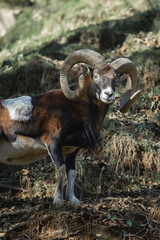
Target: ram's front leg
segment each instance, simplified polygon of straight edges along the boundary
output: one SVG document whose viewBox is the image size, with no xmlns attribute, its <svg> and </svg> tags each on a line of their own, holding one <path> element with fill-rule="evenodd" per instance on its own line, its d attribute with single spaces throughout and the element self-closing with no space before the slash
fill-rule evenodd
<svg viewBox="0 0 160 240">
<path fill-rule="evenodd" d="M 66 169 L 67 176 L 68 182 L 67 192 L 67 196 L 69 200 L 72 204 L 76 204 L 80 203 L 80 200 L 75 196 L 74 187 L 76 174 L 75 165 L 75 158 L 77 154 L 78 151 L 76 149 L 76 151 L 72 153 L 67 155 L 65 159 Z"/>
<path fill-rule="evenodd" d="M 63 192 L 63 179 L 65 174 L 65 170 L 66 170 L 62 154 L 62 149 L 61 145 L 56 142 L 57 141 L 52 140 L 52 141 L 48 147 L 48 152 L 52 160 L 55 165 L 57 174 L 57 182 L 56 189 L 53 196 L 54 196 L 54 203 L 58 204 L 60 205 L 64 203 Z"/>
</svg>

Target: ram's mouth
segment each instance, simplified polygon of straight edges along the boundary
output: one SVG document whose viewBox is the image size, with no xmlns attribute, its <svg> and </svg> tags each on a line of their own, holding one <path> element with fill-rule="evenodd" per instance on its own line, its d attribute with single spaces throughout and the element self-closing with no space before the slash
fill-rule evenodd
<svg viewBox="0 0 160 240">
<path fill-rule="evenodd" d="M 105 103 L 108 104 L 112 104 L 114 101 L 114 99 L 111 99 L 100 97 L 100 100 Z"/>
<path fill-rule="evenodd" d="M 107 96 L 106 98 L 101 95 L 102 94 L 96 93 L 96 95 L 97 99 L 98 99 L 104 103 L 107 104 L 112 104 L 114 102 L 114 98 L 113 96 L 110 100 Z"/>
<path fill-rule="evenodd" d="M 109 104 L 113 103 L 115 98 L 114 99 L 114 94 L 113 92 L 112 96 L 108 96 L 104 94 L 101 92 L 99 96 L 99 99 L 103 102 L 107 104 Z"/>
</svg>

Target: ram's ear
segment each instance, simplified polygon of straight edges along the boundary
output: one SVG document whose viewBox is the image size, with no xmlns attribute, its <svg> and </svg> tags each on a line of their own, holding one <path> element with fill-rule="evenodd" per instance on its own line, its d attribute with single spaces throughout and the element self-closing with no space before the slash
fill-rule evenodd
<svg viewBox="0 0 160 240">
<path fill-rule="evenodd" d="M 110 63 L 109 63 L 105 66 L 104 70 L 107 71 L 111 69 L 112 68 Z"/>
<path fill-rule="evenodd" d="M 83 75 L 85 76 L 89 74 L 90 74 L 90 69 L 88 65 L 86 64 L 81 64 L 81 66 L 83 70 Z"/>
<path fill-rule="evenodd" d="M 99 70 L 97 69 L 93 71 L 93 79 L 95 82 L 99 80 L 100 78 Z"/>
</svg>

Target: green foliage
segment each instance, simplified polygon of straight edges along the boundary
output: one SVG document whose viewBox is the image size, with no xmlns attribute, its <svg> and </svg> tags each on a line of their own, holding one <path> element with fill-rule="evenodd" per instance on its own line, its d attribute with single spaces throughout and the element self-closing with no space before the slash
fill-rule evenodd
<svg viewBox="0 0 160 240">
<path fill-rule="evenodd" d="M 126 221 L 128 222 L 126 222 L 129 227 L 132 227 L 132 222 L 130 218 L 129 220 Z"/>
</svg>

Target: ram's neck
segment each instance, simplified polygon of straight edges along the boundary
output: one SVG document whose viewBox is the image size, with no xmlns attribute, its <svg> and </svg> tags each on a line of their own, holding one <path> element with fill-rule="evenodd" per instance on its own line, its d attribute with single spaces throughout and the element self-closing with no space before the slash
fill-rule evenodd
<svg viewBox="0 0 160 240">
<path fill-rule="evenodd" d="M 96 130 L 99 134 L 102 127 L 104 119 L 108 111 L 109 107 L 109 105 L 104 103 L 101 101 L 97 99 L 95 92 L 94 85 L 92 84 L 88 90 L 88 97 L 90 104 L 90 114 L 92 123 L 96 129 Z"/>
</svg>

